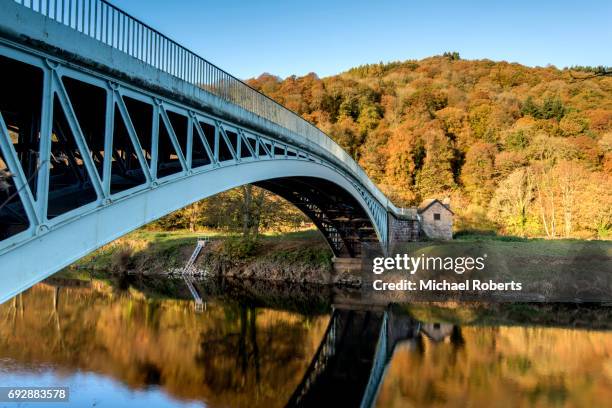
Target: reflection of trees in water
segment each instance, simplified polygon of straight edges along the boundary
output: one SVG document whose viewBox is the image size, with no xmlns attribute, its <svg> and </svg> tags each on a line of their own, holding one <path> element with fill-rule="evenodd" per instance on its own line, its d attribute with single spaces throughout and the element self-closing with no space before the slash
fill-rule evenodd
<svg viewBox="0 0 612 408">
<path fill-rule="evenodd" d="M 465 342 L 461 331 L 461 327 L 456 325 L 453 325 L 452 331 L 450 337 L 451 344 L 453 345 L 455 350 L 459 350 L 460 349 L 464 346 Z"/>
<path fill-rule="evenodd" d="M 143 374 L 142 378 L 144 383 L 148 386 L 153 385 L 161 385 L 162 372 L 160 368 L 155 364 L 151 362 L 144 362 L 139 365 L 139 369 Z"/>
<path fill-rule="evenodd" d="M 300 283 L 236 279 L 223 278 L 203 281 L 198 284 L 201 293 L 203 297 L 213 296 L 230 302 L 238 299 L 250 305 L 297 312 L 304 315 L 317 315 L 326 314 L 331 311 L 331 288 L 327 285 L 300 284 Z"/>
<path fill-rule="evenodd" d="M 61 287 L 56 286 L 53 294 L 53 306 L 51 310 L 49 320 L 53 320 L 55 324 L 55 331 L 56 329 L 58 348 L 61 350 L 63 347 L 62 331 L 61 326 L 59 310 L 59 302 Z"/>
<path fill-rule="evenodd" d="M 213 392 L 232 390 L 239 392 L 250 389 L 254 390 L 255 394 L 265 394 L 277 392 L 270 388 L 265 379 L 279 374 L 269 370 L 277 371 L 289 367 L 296 367 L 296 361 L 304 362 L 315 350 L 306 350 L 302 330 L 295 330 L 295 325 L 284 322 L 277 324 L 265 321 L 258 324 L 259 309 L 243 303 L 238 303 L 226 308 L 226 325 L 215 330 L 215 336 L 201 335 L 200 349 L 197 359 L 204 371 L 205 382 L 210 386 Z M 299 376 L 303 373 L 303 369 L 290 370 Z M 301 322 L 295 321 L 300 327 L 304 326 Z"/>
<path fill-rule="evenodd" d="M 13 335 L 15 332 L 17 321 L 18 305 L 18 300 L 21 296 L 21 294 L 14 297 L 10 302 L 6 308 L 4 315 L 5 317 L 4 321 L 6 325 L 12 327 L 12 331 Z"/>
<path fill-rule="evenodd" d="M 518 327 L 454 326 L 445 338 L 437 340 L 423 334 L 418 336 L 415 347 L 398 349 L 387 369 L 387 374 L 381 386 L 377 405 L 381 407 L 425 406 L 441 405 L 462 407 L 467 405 L 476 406 L 489 406 L 492 401 L 499 401 L 505 406 L 602 406 L 602 401 L 611 401 L 612 390 L 609 386 L 612 376 L 612 372 L 607 368 L 612 362 L 612 332 L 559 328 L 535 327 Z"/>
<path fill-rule="evenodd" d="M 449 338 L 450 343 L 452 351 L 449 357 L 449 364 L 456 365 L 461 351 L 465 345 L 465 339 L 463 338 L 461 326 L 453 325 Z"/>
<path fill-rule="evenodd" d="M 259 307 L 260 295 L 215 301 L 213 296 L 205 313 L 195 314 L 190 301 L 171 299 L 150 299 L 131 286 L 126 293 L 95 281 L 90 288 L 59 287 L 41 284 L 0 307 L 0 357 L 16 361 L 21 367 L 56 366 L 68 372 L 78 370 L 95 372 L 110 376 L 136 389 L 158 384 L 169 394 L 179 398 L 205 400 L 208 406 L 276 406 L 287 401 L 300 382 L 322 339 L 329 319 Z M 465 402 L 466 392 L 478 403 L 485 405 L 495 398 L 506 401 L 511 405 L 552 404 L 605 401 L 612 398 L 609 387 L 601 386 L 612 381 L 612 334 L 601 332 L 534 327 L 462 327 L 424 322 L 418 336 L 395 351 L 382 385 L 379 402 L 381 406 L 427 405 L 433 402 L 448 404 Z M 591 391 L 583 395 L 579 391 L 588 386 Z"/>
<path fill-rule="evenodd" d="M 289 398 L 311 359 L 326 327 L 327 317 L 311 318 L 308 326 L 303 315 L 254 307 L 250 303 L 210 301 L 206 312 L 195 314 L 190 301 L 169 299 L 153 300 L 146 298 L 132 288 L 129 292 L 119 292 L 100 283 L 101 288 L 78 288 L 38 285 L 13 301 L 0 306 L 0 316 L 6 316 L 0 323 L 0 358 L 11 358 L 23 367 L 43 365 L 57 366 L 69 371 L 76 370 L 91 371 L 110 376 L 134 388 L 144 388 L 157 384 L 174 397 L 204 400 L 211 406 L 275 406 Z"/>
</svg>

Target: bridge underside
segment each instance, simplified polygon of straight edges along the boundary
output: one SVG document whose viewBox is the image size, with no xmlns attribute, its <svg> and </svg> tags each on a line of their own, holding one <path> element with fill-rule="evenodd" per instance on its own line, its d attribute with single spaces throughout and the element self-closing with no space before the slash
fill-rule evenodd
<svg viewBox="0 0 612 408">
<path fill-rule="evenodd" d="M 286 199 L 308 216 L 322 233 L 336 256 L 341 257 L 355 257 L 360 256 L 362 243 L 378 242 L 375 228 L 363 207 L 359 203 L 350 193 L 331 182 L 323 179 L 304 177 L 288 177 L 262 181 L 254 184 Z"/>
</svg>

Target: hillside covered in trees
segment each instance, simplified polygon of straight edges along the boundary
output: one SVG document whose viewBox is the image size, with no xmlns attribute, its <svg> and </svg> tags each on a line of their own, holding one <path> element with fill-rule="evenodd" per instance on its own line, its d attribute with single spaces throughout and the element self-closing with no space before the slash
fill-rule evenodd
<svg viewBox="0 0 612 408">
<path fill-rule="evenodd" d="M 462 60 L 456 52 L 421 60 L 359 66 L 335 76 L 320 79 L 316 74 L 282 79 L 268 74 L 249 80 L 249 84 L 297 113 L 326 132 L 351 154 L 378 186 L 399 206 L 414 205 L 426 198 L 450 196 L 457 217 L 456 230 L 492 230 L 499 233 L 526 236 L 593 238 L 610 238 L 612 226 L 612 80 L 607 69 L 583 67 L 561 70 L 554 67 L 532 68 L 516 64 L 486 60 Z"/>
</svg>

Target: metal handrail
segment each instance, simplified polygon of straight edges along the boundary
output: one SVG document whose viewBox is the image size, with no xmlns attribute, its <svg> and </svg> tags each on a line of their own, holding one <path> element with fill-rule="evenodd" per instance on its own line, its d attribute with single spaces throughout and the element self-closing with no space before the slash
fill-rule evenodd
<svg viewBox="0 0 612 408">
<path fill-rule="evenodd" d="M 383 206 L 396 211 L 396 208 L 373 183 L 355 161 L 342 148 L 323 132 L 297 114 L 265 95 L 141 21 L 104 0 L 14 0 L 15 2 L 129 55 L 153 67 L 207 91 L 254 114 L 266 119 L 315 143 L 333 155 L 357 175 L 361 182 L 368 186 Z"/>
</svg>

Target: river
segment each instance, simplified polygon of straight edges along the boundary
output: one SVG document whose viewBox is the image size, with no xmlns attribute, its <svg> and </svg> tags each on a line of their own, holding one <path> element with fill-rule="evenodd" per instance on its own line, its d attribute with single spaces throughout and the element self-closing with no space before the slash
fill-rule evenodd
<svg viewBox="0 0 612 408">
<path fill-rule="evenodd" d="M 488 322 L 478 318 L 478 309 L 453 305 L 444 308 L 434 305 L 375 305 L 360 303 L 359 290 L 339 290 L 321 286 L 283 285 L 255 282 L 204 281 L 196 283 L 204 301 L 197 311 L 181 279 L 129 277 L 117 279 L 48 279 L 0 306 L 0 385 L 5 386 L 69 386 L 71 407 L 280 407 L 289 405 L 405 407 L 410 406 L 554 406 L 587 407 L 612 405 L 612 332 L 594 318 L 581 319 L 583 311 L 571 309 L 532 319 L 529 306 Z M 19 406 L 41 407 L 42 403 L 23 403 Z M 556 322 L 555 314 L 564 314 L 562 323 Z M 576 317 L 567 324 L 567 315 L 575 312 Z M 589 316 L 602 315 L 591 310 Z M 15 403 L 0 403 L 11 408 Z M 603 316 L 609 319 L 609 307 Z"/>
</svg>

